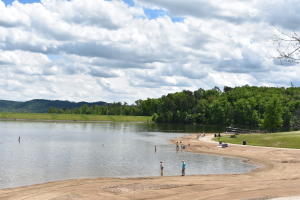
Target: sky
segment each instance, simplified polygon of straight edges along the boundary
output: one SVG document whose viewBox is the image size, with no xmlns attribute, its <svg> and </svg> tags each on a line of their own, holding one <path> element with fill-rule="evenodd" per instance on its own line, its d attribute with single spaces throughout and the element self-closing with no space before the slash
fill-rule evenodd
<svg viewBox="0 0 300 200">
<path fill-rule="evenodd" d="M 23 101 L 34 99 L 52 99 L 78 101 L 134 102 L 139 99 L 156 98 L 166 94 L 184 90 L 210 89 L 216 86 L 222 89 L 225 85 L 232 87 L 247 85 L 285 87 L 292 85 L 300 87 L 300 64 L 280 62 L 276 57 L 278 56 L 276 38 L 279 33 L 287 33 L 298 32 L 300 28 L 300 5 L 298 0 L 274 0 L 270 1 L 254 0 L 185 0 L 58 0 L 22 0 L 18 1 L 0 0 L 0 99 Z"/>
</svg>

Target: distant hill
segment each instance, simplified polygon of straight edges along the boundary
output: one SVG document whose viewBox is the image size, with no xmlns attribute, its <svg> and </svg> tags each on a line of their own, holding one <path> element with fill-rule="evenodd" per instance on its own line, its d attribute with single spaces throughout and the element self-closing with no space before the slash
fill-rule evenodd
<svg viewBox="0 0 300 200">
<path fill-rule="evenodd" d="M 0 112 L 11 112 L 32 113 L 47 113 L 49 108 L 53 107 L 63 109 L 71 109 L 79 107 L 85 104 L 90 105 L 88 106 L 95 105 L 105 105 L 108 103 L 102 101 L 89 103 L 90 102 L 73 102 L 67 101 L 53 100 L 35 99 L 30 101 L 22 102 L 14 101 L 0 100 Z"/>
</svg>

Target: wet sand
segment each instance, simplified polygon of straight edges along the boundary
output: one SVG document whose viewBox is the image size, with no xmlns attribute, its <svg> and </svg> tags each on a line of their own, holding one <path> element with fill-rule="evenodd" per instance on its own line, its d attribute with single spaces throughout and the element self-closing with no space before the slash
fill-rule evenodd
<svg viewBox="0 0 300 200">
<path fill-rule="evenodd" d="M 79 200 L 131 200 L 135 199 L 194 200 L 206 199 L 207 200 L 235 199 L 250 200 L 261 200 L 279 197 L 300 196 L 300 150 L 235 145 L 231 145 L 227 148 L 219 148 L 216 143 L 210 141 L 211 135 L 204 136 L 198 139 L 198 135 L 190 135 L 181 139 L 184 144 L 192 144 L 187 150 L 195 152 L 217 154 L 221 155 L 241 157 L 250 162 L 254 162 L 261 167 L 251 172 L 245 174 L 223 175 L 206 175 L 162 177 L 134 178 L 104 178 L 92 179 L 70 180 L 54 182 L 18 188 L 0 190 L 0 200 Z M 179 139 L 173 139 L 174 142 Z"/>
</svg>

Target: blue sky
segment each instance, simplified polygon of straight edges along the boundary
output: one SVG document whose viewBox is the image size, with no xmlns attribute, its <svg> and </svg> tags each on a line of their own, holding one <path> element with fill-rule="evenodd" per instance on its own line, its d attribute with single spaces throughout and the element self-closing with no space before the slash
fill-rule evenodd
<svg viewBox="0 0 300 200">
<path fill-rule="evenodd" d="M 132 0 L 123 0 L 124 2 L 131 6 L 134 6 L 134 1 Z"/>
<path fill-rule="evenodd" d="M 300 6 L 297 0 L 276 0 L 272 1 L 242 0 L 213 1 L 203 0 L 189 0 L 189 2 L 181 0 L 124 0 L 127 5 L 117 0 L 74 0 L 46 1 L 38 5 L 11 5 L 11 1 L 5 0 L 6 7 L 0 2 L 0 97 L 11 100 L 52 99 L 79 101 L 125 101 L 131 103 L 138 99 L 157 97 L 172 92 L 202 88 L 208 89 L 215 87 L 250 85 L 283 87 L 289 86 L 291 81 L 296 86 L 300 85 L 299 77 L 300 67 L 297 63 L 283 65 L 275 59 L 278 54 L 274 38 L 280 32 L 290 33 L 294 31 L 299 32 Z M 38 2 L 34 0 L 21 0 L 22 3 Z"/>
<path fill-rule="evenodd" d="M 19 0 L 19 2 L 24 3 L 28 3 L 41 2 L 38 0 Z M 2 0 L 6 5 L 11 4 L 13 1 L 14 0 Z"/>
</svg>

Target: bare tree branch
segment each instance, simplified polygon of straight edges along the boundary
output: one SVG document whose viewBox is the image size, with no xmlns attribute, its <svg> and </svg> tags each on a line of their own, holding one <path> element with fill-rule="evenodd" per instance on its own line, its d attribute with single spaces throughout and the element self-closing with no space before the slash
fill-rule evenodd
<svg viewBox="0 0 300 200">
<path fill-rule="evenodd" d="M 300 37 L 298 33 L 296 32 L 291 33 L 289 34 L 278 31 L 280 33 L 278 34 L 277 34 L 274 40 L 274 41 L 277 46 L 277 51 L 279 55 L 277 58 L 281 60 L 288 61 L 286 62 L 296 63 L 300 62 Z"/>
</svg>

